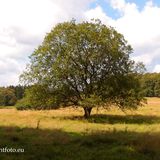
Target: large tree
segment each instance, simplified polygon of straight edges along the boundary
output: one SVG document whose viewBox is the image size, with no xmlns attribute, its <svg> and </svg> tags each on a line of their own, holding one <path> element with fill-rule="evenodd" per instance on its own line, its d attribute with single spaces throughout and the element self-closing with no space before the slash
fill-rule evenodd
<svg viewBox="0 0 160 160">
<path fill-rule="evenodd" d="M 52 103 L 66 105 L 71 104 L 83 106 L 85 113 L 85 117 L 89 117 L 93 107 L 102 105 L 106 106 L 111 105 L 117 106 L 122 109 L 129 108 L 137 108 L 141 103 L 143 96 L 141 92 L 140 85 L 137 75 L 137 70 L 138 68 L 133 60 L 130 60 L 130 55 L 133 51 L 131 47 L 124 38 L 122 34 L 118 33 L 114 28 L 102 24 L 98 19 L 91 22 L 76 23 L 74 20 L 58 24 L 46 36 L 43 42 L 33 53 L 30 57 L 30 63 L 20 79 L 28 83 L 29 84 L 37 86 L 41 90 L 40 97 L 43 88 L 45 92 L 44 104 L 43 102 L 43 98 L 41 98 L 42 106 L 45 107 L 46 103 L 46 98 L 49 94 L 49 99 L 55 100 Z M 34 89 L 31 93 L 34 95 L 35 86 Z"/>
</svg>

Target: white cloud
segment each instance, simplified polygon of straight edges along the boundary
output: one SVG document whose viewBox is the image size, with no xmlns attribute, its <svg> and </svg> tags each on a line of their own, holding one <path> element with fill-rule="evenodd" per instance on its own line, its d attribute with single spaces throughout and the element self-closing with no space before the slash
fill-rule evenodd
<svg viewBox="0 0 160 160">
<path fill-rule="evenodd" d="M 149 5 L 147 2 L 144 8 L 140 11 L 137 8 L 136 4 L 125 3 L 124 7 L 120 10 L 123 11 L 124 15 L 119 18 L 115 20 L 113 25 L 121 32 L 122 32 L 129 41 L 131 43 L 135 45 L 145 43 L 143 42 L 148 42 L 152 39 L 156 37 L 158 35 L 160 35 L 160 29 L 159 31 L 160 25 L 160 24 L 158 21 L 158 20 L 160 13 L 160 8 L 156 7 L 157 6 Z"/>
<path fill-rule="evenodd" d="M 160 58 L 160 30 L 159 31 L 160 25 L 159 17 L 160 13 L 160 8 L 156 6 L 155 7 L 151 1 L 150 0 L 140 12 L 137 8 L 138 7 L 131 7 L 136 5 L 125 3 L 126 7 L 124 7 L 124 15 L 119 18 L 120 19 L 115 20 L 113 25 L 117 28 L 117 30 L 121 32 L 133 47 L 135 51 L 134 58 L 142 61 L 147 65 L 153 65 L 155 59 Z M 127 7 L 128 7 L 129 12 L 125 12 Z"/>
<path fill-rule="evenodd" d="M 24 68 L 25 70 L 25 63 L 21 63 L 16 60 L 12 58 L 8 58 L 0 60 L 0 69 L 1 67 L 0 74 L 0 80 L 3 85 L 5 85 L 7 81 L 8 82 L 10 82 L 8 83 L 14 85 L 17 84 L 18 80 L 18 78 L 17 74 L 20 74 L 23 70 Z"/>
<path fill-rule="evenodd" d="M 128 3 L 124 1 L 126 0 L 110 0 L 110 3 L 113 9 L 116 9 L 122 13 L 120 14 L 130 14 L 131 13 L 132 15 L 132 12 L 137 10 L 137 7 L 135 3 Z"/>
<path fill-rule="evenodd" d="M 0 0 L 0 86 L 5 85 L 14 84 L 18 84 L 18 77 L 24 68 L 27 61 L 28 61 L 28 57 L 43 39 L 46 33 L 50 31 L 51 29 L 56 23 L 69 20 L 73 18 L 80 19 L 84 16 L 83 13 L 87 10 L 88 6 L 93 0 L 83 0 L 79 1 L 71 0 L 13 0 L 15 1 L 9 0 Z"/>
<path fill-rule="evenodd" d="M 107 3 L 108 1 L 113 9 L 119 12 L 120 16 L 116 19 L 109 17 L 107 13 L 102 9 L 106 6 L 100 6 L 99 0 L 13 0 L 0 0 L 0 68 L 0 85 L 14 84 L 18 83 L 18 76 L 24 68 L 26 63 L 28 60 L 27 58 L 33 51 L 41 42 L 45 36 L 46 32 L 49 32 L 54 25 L 59 22 L 67 21 L 75 17 L 79 21 L 83 20 L 81 19 L 89 20 L 93 18 L 97 18 L 101 19 L 104 24 L 110 25 L 116 28 L 119 32 L 123 34 L 128 41 L 134 48 L 134 55 L 131 57 L 137 61 L 143 61 L 151 71 L 155 70 L 154 64 L 160 64 L 157 59 L 160 59 L 160 23 L 159 19 L 160 11 L 160 7 L 156 6 L 151 0 L 146 2 L 145 6 L 140 11 L 136 3 L 127 2 L 124 0 L 106 0 Z M 97 1 L 97 7 L 89 9 L 89 6 L 93 1 Z"/>
<path fill-rule="evenodd" d="M 113 19 L 106 15 L 106 14 L 101 7 L 101 6 L 98 5 L 97 7 L 89 10 L 84 13 L 85 18 L 88 20 L 90 20 L 94 18 L 95 19 L 101 19 L 102 23 L 109 24 L 113 22 L 111 22 L 112 20 Z"/>
<path fill-rule="evenodd" d="M 160 73 L 160 65 L 156 65 L 154 68 L 153 72 L 157 72 Z"/>
<path fill-rule="evenodd" d="M 140 11 L 135 3 L 127 2 L 124 0 L 106 0 L 106 2 L 109 2 L 111 6 L 114 10 L 118 11 L 120 15 L 119 18 L 115 19 L 112 18 L 107 16 L 107 15 L 103 10 L 101 6 L 99 6 L 96 8 L 91 10 L 86 13 L 87 14 L 89 18 L 94 18 L 94 16 L 96 16 L 102 20 L 104 22 L 112 26 L 117 30 L 124 35 L 124 36 L 132 46 L 134 50 L 134 54 L 132 56 L 133 59 L 137 61 L 142 61 L 146 64 L 148 69 L 150 69 L 150 71 L 153 71 L 154 64 L 155 62 L 159 57 L 160 60 L 160 23 L 159 19 L 160 11 L 160 7 L 156 6 L 153 2 L 154 1 L 147 1 L 143 8 Z"/>
</svg>

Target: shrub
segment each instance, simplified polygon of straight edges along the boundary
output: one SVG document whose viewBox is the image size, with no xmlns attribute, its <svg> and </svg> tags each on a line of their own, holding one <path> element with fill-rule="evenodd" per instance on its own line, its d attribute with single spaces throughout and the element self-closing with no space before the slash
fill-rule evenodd
<svg viewBox="0 0 160 160">
<path fill-rule="evenodd" d="M 24 98 L 20 100 L 16 103 L 16 109 L 19 110 L 26 110 L 31 109 L 31 106 L 28 100 L 26 99 L 28 98 Z"/>
</svg>

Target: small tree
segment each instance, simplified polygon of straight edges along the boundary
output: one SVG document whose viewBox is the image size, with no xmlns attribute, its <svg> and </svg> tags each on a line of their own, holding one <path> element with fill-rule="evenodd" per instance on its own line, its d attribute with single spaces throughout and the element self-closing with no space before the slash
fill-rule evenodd
<svg viewBox="0 0 160 160">
<path fill-rule="evenodd" d="M 143 99 L 143 95 L 141 93 L 140 84 L 136 75 L 137 73 L 137 68 L 133 60 L 130 60 L 129 56 L 133 50 L 121 34 L 111 27 L 102 24 L 98 19 L 92 22 L 75 23 L 75 21 L 61 23 L 52 29 L 51 32 L 47 34 L 43 42 L 33 53 L 30 57 L 31 61 L 26 70 L 20 78 L 28 84 L 34 84 L 45 87 L 49 92 L 47 93 L 52 93 L 52 97 L 57 105 L 63 103 L 65 106 L 69 104 L 79 105 L 83 107 L 85 112 L 85 117 L 89 117 L 93 107 L 101 105 L 112 104 L 117 106 L 123 109 L 127 107 L 130 108 L 137 108 Z M 45 108 L 46 102 L 45 98 L 42 104 Z"/>
</svg>

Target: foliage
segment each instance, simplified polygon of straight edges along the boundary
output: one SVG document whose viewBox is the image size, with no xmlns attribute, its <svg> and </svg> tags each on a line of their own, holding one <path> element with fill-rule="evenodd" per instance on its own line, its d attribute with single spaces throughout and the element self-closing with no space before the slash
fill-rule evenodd
<svg viewBox="0 0 160 160">
<path fill-rule="evenodd" d="M 0 105 L 5 106 L 12 106 L 16 104 L 17 100 L 19 100 L 23 98 L 25 89 L 27 87 L 19 85 L 17 86 L 12 86 L 4 87 L 0 87 Z"/>
<path fill-rule="evenodd" d="M 10 88 L 1 87 L 0 90 L 0 105 L 3 106 L 11 106 L 15 104 L 17 100 L 14 90 Z"/>
<path fill-rule="evenodd" d="M 160 74 L 158 73 L 147 73 L 145 74 L 140 77 L 142 85 L 142 87 L 144 91 L 144 95 L 147 97 L 160 97 Z"/>
<path fill-rule="evenodd" d="M 102 102 L 100 98 L 95 95 L 92 95 L 88 98 L 84 98 L 83 100 L 79 101 L 79 105 L 83 107 L 89 107 L 87 106 L 94 107 L 95 107 L 101 104 L 102 104 Z"/>
<path fill-rule="evenodd" d="M 47 87 L 39 85 L 34 85 L 32 86 L 26 90 L 26 97 L 24 98 L 28 99 L 29 102 L 32 107 L 36 109 L 47 109 L 56 108 L 59 103 L 58 102 L 58 96 L 51 97 L 55 93 L 52 93 L 52 89 L 50 92 Z M 55 94 L 56 95 L 59 93 Z"/>
<path fill-rule="evenodd" d="M 32 109 L 31 105 L 28 100 L 28 98 L 24 97 L 26 98 L 23 98 L 17 101 L 16 106 L 17 110 L 25 110 Z"/>
<path fill-rule="evenodd" d="M 93 96 L 95 96 L 98 102 L 113 104 L 118 106 L 123 109 L 127 107 L 130 108 L 137 108 L 137 106 L 141 104 L 143 97 L 138 79 L 136 75 L 142 70 L 143 66 L 141 65 L 136 65 L 134 61 L 129 58 L 133 50 L 121 34 L 111 27 L 104 25 L 98 20 L 91 22 L 76 23 L 73 19 L 73 21 L 61 23 L 52 29 L 50 33 L 48 33 L 43 42 L 33 53 L 30 57 L 31 61 L 26 71 L 21 76 L 21 80 L 28 84 L 37 86 L 27 94 L 31 94 L 33 101 L 37 103 L 35 106 L 44 108 L 49 106 L 52 107 L 62 105 L 60 104 L 67 105 L 71 103 L 75 105 L 81 104 L 90 110 L 93 106 L 94 102 Z M 43 90 L 43 93 L 36 90 Z"/>
<path fill-rule="evenodd" d="M 28 88 L 26 86 L 18 85 L 16 86 L 10 86 L 6 88 L 10 88 L 14 90 L 16 98 L 18 99 L 16 100 L 22 99 L 24 96 L 25 89 Z"/>
</svg>

